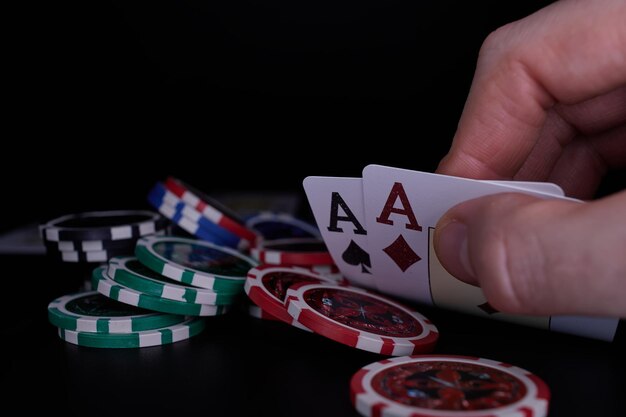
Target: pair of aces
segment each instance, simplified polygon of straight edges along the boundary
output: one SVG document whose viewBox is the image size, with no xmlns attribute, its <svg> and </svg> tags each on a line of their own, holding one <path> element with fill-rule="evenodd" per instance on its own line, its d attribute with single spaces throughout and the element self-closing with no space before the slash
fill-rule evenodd
<svg viewBox="0 0 626 417">
<path fill-rule="evenodd" d="M 363 171 L 363 178 L 307 177 L 304 181 L 304 189 L 321 234 L 335 262 L 344 276 L 354 284 L 378 290 L 387 294 L 428 305 L 433 305 L 477 315 L 607 340 L 612 340 L 618 320 L 561 316 L 557 317 L 515 316 L 496 311 L 488 304 L 480 289 L 462 282 L 451 276 L 440 263 L 433 249 L 434 228 L 440 217 L 450 208 L 466 200 L 503 192 L 520 192 L 547 199 L 569 199 L 556 184 L 535 182 L 482 181 L 369 164 Z"/>
</svg>

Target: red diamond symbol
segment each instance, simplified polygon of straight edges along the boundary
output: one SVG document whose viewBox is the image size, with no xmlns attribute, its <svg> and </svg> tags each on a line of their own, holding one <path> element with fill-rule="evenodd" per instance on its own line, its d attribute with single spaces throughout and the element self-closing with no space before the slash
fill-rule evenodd
<svg viewBox="0 0 626 417">
<path fill-rule="evenodd" d="M 382 250 L 397 264 L 403 273 L 404 272 L 415 263 L 421 260 L 421 257 L 411 248 L 401 234 L 392 244 Z"/>
</svg>

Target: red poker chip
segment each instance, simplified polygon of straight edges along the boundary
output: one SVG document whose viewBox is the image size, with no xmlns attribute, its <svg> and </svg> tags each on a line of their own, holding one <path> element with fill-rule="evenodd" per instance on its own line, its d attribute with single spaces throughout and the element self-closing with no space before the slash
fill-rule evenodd
<svg viewBox="0 0 626 417">
<path fill-rule="evenodd" d="M 288 313 L 285 307 L 284 302 L 287 291 L 289 287 L 297 283 L 325 283 L 330 286 L 334 284 L 326 278 L 320 275 L 299 267 L 280 267 L 269 265 L 261 265 L 249 271 L 244 285 L 244 289 L 249 298 L 264 311 L 282 321 L 303 329 L 309 330 L 291 317 Z"/>
<path fill-rule="evenodd" d="M 326 246 L 322 240 L 315 238 L 295 238 L 291 239 L 280 239 L 258 243 L 256 247 L 251 249 L 251 256 L 262 263 L 276 265 L 290 265 L 307 266 L 314 265 L 318 266 L 323 265 L 334 265 L 334 262 Z"/>
<path fill-rule="evenodd" d="M 187 204 L 199 212 L 206 218 L 230 232 L 247 241 L 252 246 L 259 237 L 255 232 L 247 227 L 242 219 L 241 219 L 231 210 L 209 196 L 178 179 L 172 177 L 168 177 L 165 183 L 165 187 L 171 192 Z"/>
<path fill-rule="evenodd" d="M 335 282 L 343 286 L 351 286 L 350 282 L 342 275 L 338 267 L 334 265 L 298 265 L 299 268 L 303 268 L 315 273 L 323 276 L 331 281 Z"/>
<path fill-rule="evenodd" d="M 380 295 L 353 287 L 344 287 L 322 283 L 300 283 L 292 285 L 287 291 L 286 306 L 291 317 L 316 333 L 355 348 L 385 355 L 397 356 L 433 351 L 438 338 L 438 330 L 429 320 L 419 313 Z"/>
<path fill-rule="evenodd" d="M 435 355 L 418 355 L 393 358 L 373 363 L 361 368 L 351 379 L 350 386 L 352 403 L 360 414 L 367 417 L 380 416 L 395 417 L 543 417 L 547 415 L 550 395 L 549 388 L 540 378 L 525 370 L 518 367 L 488 359 L 461 356 Z"/>
<path fill-rule="evenodd" d="M 266 312 L 258 306 L 252 303 L 250 303 L 247 307 L 248 314 L 252 317 L 264 320 L 273 321 L 278 321 L 282 323 L 283 321 L 270 314 Z"/>
<path fill-rule="evenodd" d="M 339 268 L 334 264 L 331 264 L 327 265 L 306 265 L 300 266 L 300 267 L 311 270 L 313 272 L 323 275 L 330 275 L 339 274 L 340 272 Z"/>
</svg>

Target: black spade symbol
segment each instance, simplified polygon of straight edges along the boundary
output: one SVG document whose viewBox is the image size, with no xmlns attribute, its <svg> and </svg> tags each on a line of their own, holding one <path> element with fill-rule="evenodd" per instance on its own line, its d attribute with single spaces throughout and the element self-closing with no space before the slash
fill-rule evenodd
<svg viewBox="0 0 626 417">
<path fill-rule="evenodd" d="M 371 273 L 367 268 L 371 268 L 370 257 L 368 253 L 364 250 L 356 243 L 351 239 L 350 243 L 343 253 L 341 258 L 347 263 L 354 266 L 361 266 L 361 272 L 371 274 Z"/>
</svg>

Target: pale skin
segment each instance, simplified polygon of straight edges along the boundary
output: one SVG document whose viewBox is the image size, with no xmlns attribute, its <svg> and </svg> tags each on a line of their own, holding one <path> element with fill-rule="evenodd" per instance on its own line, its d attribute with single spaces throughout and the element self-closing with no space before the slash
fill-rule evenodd
<svg viewBox="0 0 626 417">
<path fill-rule="evenodd" d="M 499 179 L 556 182 L 569 196 L 589 200 L 608 170 L 626 168 L 626 0 L 565 0 L 551 5 L 528 17 L 500 28 L 489 36 L 482 46 L 472 86 L 450 150 L 438 167 L 438 173 L 479 179 Z M 463 281 L 480 286 L 489 302 L 498 310 L 522 314 L 578 314 L 626 317 L 626 190 L 606 197 L 583 203 L 558 200 L 545 200 L 521 194 L 508 193 L 471 200 L 452 208 L 440 220 L 436 227 L 435 248 L 443 265 L 450 273 Z"/>
</svg>

